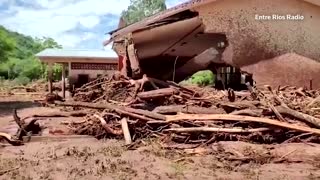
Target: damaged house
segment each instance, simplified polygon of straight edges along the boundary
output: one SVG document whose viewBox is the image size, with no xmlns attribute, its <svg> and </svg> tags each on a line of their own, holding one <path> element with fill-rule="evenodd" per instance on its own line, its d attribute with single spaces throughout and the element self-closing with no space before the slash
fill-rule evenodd
<svg viewBox="0 0 320 180">
<path fill-rule="evenodd" d="M 235 87 L 241 84 L 241 73 L 245 72 L 252 75 L 258 86 L 267 84 L 276 87 L 282 85 L 290 85 L 311 88 L 320 88 L 320 2 L 316 0 L 198 0 L 194 0 L 172 8 L 136 23 L 122 28 L 123 21 L 117 30 L 110 32 L 111 38 L 104 43 L 105 46 L 113 41 L 113 48 L 119 56 L 122 75 L 138 78 L 144 74 L 161 79 L 180 81 L 200 70 L 209 69 L 217 74 L 217 79 L 222 82 L 224 88 Z"/>
</svg>

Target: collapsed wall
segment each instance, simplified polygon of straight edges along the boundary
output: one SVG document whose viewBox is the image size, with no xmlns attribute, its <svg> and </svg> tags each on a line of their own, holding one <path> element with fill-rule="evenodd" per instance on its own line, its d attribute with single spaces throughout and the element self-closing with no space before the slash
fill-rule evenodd
<svg viewBox="0 0 320 180">
<path fill-rule="evenodd" d="M 180 80 L 196 71 L 212 67 L 216 69 L 233 66 L 236 73 L 241 69 L 253 75 L 255 80 L 259 84 L 267 84 L 274 86 L 290 84 L 290 85 L 310 87 L 310 81 L 314 89 L 320 87 L 320 82 L 317 78 L 320 57 L 320 8 L 319 3 L 314 4 L 303 0 L 241 0 L 237 1 L 231 0 L 209 0 L 196 3 L 190 2 L 187 8 L 181 5 L 182 11 L 177 8 L 171 9 L 141 22 L 120 30 L 114 38 L 115 42 L 114 48 L 122 59 L 122 63 L 126 75 L 132 76 L 132 72 L 142 72 L 163 79 L 171 79 L 173 73 L 177 73 L 176 78 Z M 278 17 L 287 15 L 298 18 L 294 19 L 264 19 L 265 16 Z M 291 61 L 281 60 L 288 53 L 295 53 L 301 56 L 290 56 Z M 230 79 L 228 71 L 222 70 L 226 75 L 225 79 Z M 299 71 L 300 63 L 303 63 L 303 71 Z M 272 59 L 280 55 L 280 59 Z"/>
<path fill-rule="evenodd" d="M 320 63 L 308 58 L 293 53 L 289 53 L 284 55 L 270 59 L 261 61 L 255 64 L 249 65 L 242 68 L 245 71 L 251 73 L 258 86 L 269 85 L 276 87 L 286 85 L 309 88 L 316 89 L 320 89 Z"/>
</svg>

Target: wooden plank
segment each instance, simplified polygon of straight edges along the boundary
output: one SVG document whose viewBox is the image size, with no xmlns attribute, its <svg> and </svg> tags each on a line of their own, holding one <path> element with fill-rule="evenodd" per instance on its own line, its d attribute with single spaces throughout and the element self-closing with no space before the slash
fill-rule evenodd
<svg viewBox="0 0 320 180">
<path fill-rule="evenodd" d="M 126 145 L 128 145 L 132 143 L 131 135 L 128 127 L 128 123 L 126 118 L 123 118 L 121 121 L 122 130 L 124 135 Z"/>
</svg>

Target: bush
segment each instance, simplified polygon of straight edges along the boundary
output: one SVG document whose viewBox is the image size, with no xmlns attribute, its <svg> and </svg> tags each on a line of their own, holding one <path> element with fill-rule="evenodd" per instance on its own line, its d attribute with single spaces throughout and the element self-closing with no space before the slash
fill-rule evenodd
<svg viewBox="0 0 320 180">
<path fill-rule="evenodd" d="M 192 75 L 190 78 L 186 80 L 181 82 L 180 84 L 192 85 L 205 86 L 214 85 L 215 81 L 215 75 L 212 71 L 208 70 L 203 70 L 205 71 L 200 71 Z"/>
<path fill-rule="evenodd" d="M 20 76 L 14 79 L 14 83 L 18 85 L 23 85 L 24 86 L 31 82 L 31 80 L 27 77 Z"/>
</svg>

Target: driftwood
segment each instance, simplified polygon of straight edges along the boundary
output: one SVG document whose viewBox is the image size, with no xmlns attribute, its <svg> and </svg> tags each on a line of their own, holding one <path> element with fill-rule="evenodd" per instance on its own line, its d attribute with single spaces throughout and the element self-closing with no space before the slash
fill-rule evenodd
<svg viewBox="0 0 320 180">
<path fill-rule="evenodd" d="M 161 89 L 150 91 L 138 93 L 137 97 L 141 99 L 148 99 L 159 98 L 167 96 L 173 96 L 171 95 L 176 94 L 179 92 L 175 89 L 171 88 L 163 88 L 165 89 Z"/>
<path fill-rule="evenodd" d="M 156 107 L 153 111 L 153 112 L 162 114 L 166 114 L 179 113 L 179 112 L 187 114 L 219 114 L 224 113 L 224 111 L 220 109 L 214 108 L 208 108 L 192 106 L 182 105 L 173 105 L 169 106 L 162 106 Z"/>
<path fill-rule="evenodd" d="M 8 143 L 14 146 L 18 146 L 23 145 L 23 142 L 19 140 L 12 138 L 12 136 L 8 134 L 4 133 L 1 133 L 0 131 L 0 137 L 7 141 Z"/>
<path fill-rule="evenodd" d="M 132 141 L 130 133 L 128 126 L 128 123 L 126 118 L 122 118 L 121 123 L 122 130 L 124 135 L 126 145 L 127 145 L 132 143 Z"/>
<path fill-rule="evenodd" d="M 320 130 L 318 129 L 301 126 L 293 125 L 285 122 L 281 122 L 279 121 L 266 118 L 262 118 L 246 116 L 233 115 L 219 114 L 215 115 L 205 114 L 197 115 L 199 114 L 186 114 L 182 115 L 173 115 L 171 116 L 167 115 L 167 121 L 173 123 L 171 122 L 175 122 L 183 120 L 193 120 L 214 121 L 220 120 L 225 121 L 238 121 L 251 122 L 262 123 L 278 127 L 295 130 L 301 132 L 306 132 L 315 134 L 320 135 Z"/>
<path fill-rule="evenodd" d="M 215 132 L 232 133 L 248 133 L 259 132 L 268 131 L 271 129 L 267 128 L 263 128 L 251 129 L 233 128 L 223 128 L 205 127 L 193 127 L 189 128 L 176 128 L 166 129 L 165 131 L 171 132 L 182 133 L 186 133 L 203 132 Z"/>
<path fill-rule="evenodd" d="M 320 119 L 314 117 L 307 114 L 302 113 L 291 109 L 291 108 L 284 106 L 280 106 L 276 107 L 277 111 L 282 114 L 288 115 L 290 116 L 298 119 L 311 124 L 317 127 L 318 128 L 320 128 Z"/>
</svg>

